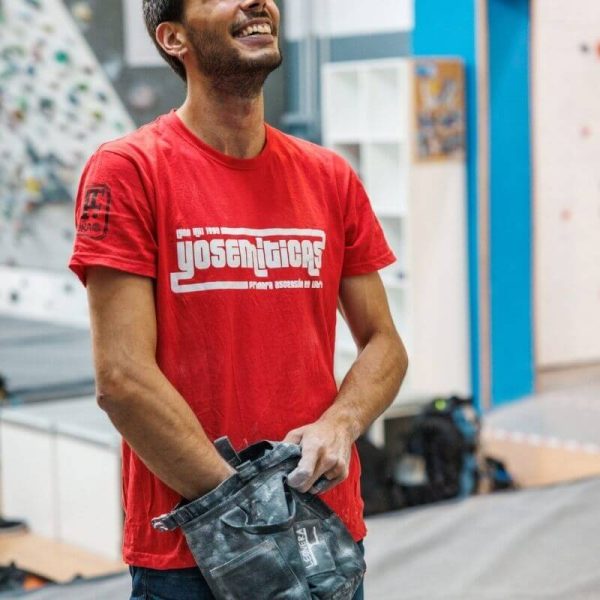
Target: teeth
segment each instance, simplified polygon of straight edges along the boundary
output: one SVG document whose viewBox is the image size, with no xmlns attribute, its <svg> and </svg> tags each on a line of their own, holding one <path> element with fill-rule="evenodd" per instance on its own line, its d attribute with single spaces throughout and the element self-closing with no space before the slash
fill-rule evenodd
<svg viewBox="0 0 600 600">
<path fill-rule="evenodd" d="M 255 34 L 271 34 L 271 26 L 268 24 L 261 24 L 259 25 L 255 25 L 249 26 L 242 30 L 238 35 L 238 37 L 246 37 Z"/>
</svg>

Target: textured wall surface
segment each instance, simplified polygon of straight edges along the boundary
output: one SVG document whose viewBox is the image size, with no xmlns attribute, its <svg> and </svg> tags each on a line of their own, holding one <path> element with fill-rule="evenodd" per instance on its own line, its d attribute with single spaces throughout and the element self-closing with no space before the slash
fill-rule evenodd
<svg viewBox="0 0 600 600">
<path fill-rule="evenodd" d="M 72 203 L 80 173 L 85 161 L 101 143 L 117 137 L 180 105 L 185 97 L 185 85 L 161 59 L 149 59 L 150 54 L 158 55 L 144 28 L 140 2 L 136 2 L 137 27 L 126 27 L 133 0 L 4 0 L 0 6 L 0 264 L 64 270 L 72 243 Z M 284 109 L 284 70 L 280 69 L 269 78 L 266 89 L 267 121 L 279 127 Z M 139 47 L 141 60 L 129 60 Z"/>
<path fill-rule="evenodd" d="M 533 44 L 534 85 L 533 89 L 534 133 L 534 163 L 536 176 L 535 203 L 535 231 L 536 339 L 538 368 L 578 363 L 600 362 L 600 170 L 600 102 L 600 4 L 595 0 L 574 0 L 570 2 L 555 0 L 542 0 L 534 3 Z"/>
</svg>

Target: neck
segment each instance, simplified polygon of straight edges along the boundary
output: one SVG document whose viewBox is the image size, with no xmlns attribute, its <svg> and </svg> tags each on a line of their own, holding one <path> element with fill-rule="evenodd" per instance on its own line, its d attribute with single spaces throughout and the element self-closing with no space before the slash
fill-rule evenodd
<svg viewBox="0 0 600 600">
<path fill-rule="evenodd" d="M 176 112 L 186 126 L 205 143 L 222 153 L 235 158 L 245 159 L 254 158 L 262 151 L 266 140 L 264 116 L 264 97 L 262 91 L 251 97 L 242 97 L 220 90 L 201 81 L 188 81 L 188 92 L 185 102 Z"/>
</svg>

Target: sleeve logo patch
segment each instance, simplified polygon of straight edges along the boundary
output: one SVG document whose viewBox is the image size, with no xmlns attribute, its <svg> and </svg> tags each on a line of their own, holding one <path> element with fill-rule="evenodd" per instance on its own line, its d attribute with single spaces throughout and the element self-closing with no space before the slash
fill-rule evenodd
<svg viewBox="0 0 600 600">
<path fill-rule="evenodd" d="M 90 237 L 94 239 L 102 239 L 108 234 L 111 199 L 111 194 L 109 186 L 104 185 L 96 185 L 86 188 L 85 193 L 85 199 L 77 230 L 79 235 Z"/>
</svg>

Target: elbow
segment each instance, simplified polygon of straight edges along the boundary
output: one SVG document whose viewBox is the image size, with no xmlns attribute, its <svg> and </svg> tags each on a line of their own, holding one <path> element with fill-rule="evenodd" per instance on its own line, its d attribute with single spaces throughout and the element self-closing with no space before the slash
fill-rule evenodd
<svg viewBox="0 0 600 600">
<path fill-rule="evenodd" d="M 130 379 L 124 369 L 115 365 L 103 365 L 96 370 L 96 397 L 97 405 L 110 416 L 118 410 L 131 392 L 129 383 Z"/>
<path fill-rule="evenodd" d="M 409 364 L 409 359 L 408 354 L 406 348 L 399 335 L 397 335 L 396 350 L 396 363 L 398 372 L 401 382 L 404 378 L 408 370 Z"/>
</svg>

